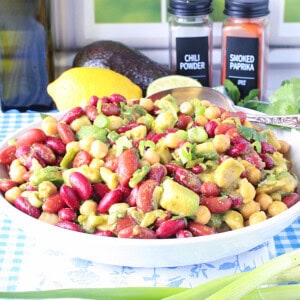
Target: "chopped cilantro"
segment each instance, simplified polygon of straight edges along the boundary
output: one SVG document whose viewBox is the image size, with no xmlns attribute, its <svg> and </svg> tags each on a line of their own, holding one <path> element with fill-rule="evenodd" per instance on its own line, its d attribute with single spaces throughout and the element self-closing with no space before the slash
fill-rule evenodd
<svg viewBox="0 0 300 300">
<path fill-rule="evenodd" d="M 257 131 L 253 128 L 247 127 L 248 126 L 244 126 L 240 125 L 242 126 L 238 126 L 238 132 L 249 141 L 252 140 L 260 142 L 261 141 L 267 141 L 267 137 L 266 133 Z"/>
</svg>

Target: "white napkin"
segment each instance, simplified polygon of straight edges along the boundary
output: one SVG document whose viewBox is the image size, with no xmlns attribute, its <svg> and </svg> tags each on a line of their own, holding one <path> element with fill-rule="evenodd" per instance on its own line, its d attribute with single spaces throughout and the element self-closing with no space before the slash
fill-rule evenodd
<svg viewBox="0 0 300 300">
<path fill-rule="evenodd" d="M 253 269 L 275 256 L 275 248 L 273 240 L 269 240 L 251 250 L 236 256 L 216 261 L 180 267 L 152 268 L 139 268 L 108 265 L 73 257 L 68 257 L 61 253 L 51 250 L 46 250 L 41 247 L 35 242 L 26 241 L 24 249 L 24 256 L 19 275 L 17 290 L 39 290 L 69 288 L 108 287 L 158 286 L 179 287 L 192 287 L 209 280 L 223 276 Z"/>
</svg>

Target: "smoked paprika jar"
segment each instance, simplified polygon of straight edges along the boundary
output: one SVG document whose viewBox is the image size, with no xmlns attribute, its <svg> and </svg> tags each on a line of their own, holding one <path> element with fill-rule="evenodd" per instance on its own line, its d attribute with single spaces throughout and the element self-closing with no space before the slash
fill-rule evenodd
<svg viewBox="0 0 300 300">
<path fill-rule="evenodd" d="M 222 60 L 221 83 L 224 84 L 225 79 L 230 79 L 239 89 L 241 94 L 241 98 L 245 98 L 252 89 L 259 89 L 259 98 L 263 100 L 265 94 L 267 81 L 267 66 L 268 42 L 268 21 L 267 16 L 269 13 L 269 0 L 225 0 L 225 6 L 224 13 L 227 17 L 223 24 L 222 33 Z"/>
<path fill-rule="evenodd" d="M 210 18 L 210 14 L 212 11 L 212 0 L 169 0 L 169 4 L 168 11 L 170 15 L 169 20 L 169 56 L 170 68 L 174 73 L 191 77 L 199 81 L 204 86 L 211 86 L 212 50 L 212 22 Z"/>
</svg>

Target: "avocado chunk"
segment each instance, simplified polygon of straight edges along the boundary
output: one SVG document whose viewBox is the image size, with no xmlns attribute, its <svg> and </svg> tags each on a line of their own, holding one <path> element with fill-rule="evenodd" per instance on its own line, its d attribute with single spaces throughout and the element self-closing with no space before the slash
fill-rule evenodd
<svg viewBox="0 0 300 300">
<path fill-rule="evenodd" d="M 110 69 L 124 75 L 140 87 L 145 93 L 146 89 L 151 82 L 160 77 L 170 75 L 173 73 L 168 69 L 149 58 L 136 49 L 129 47 L 122 43 L 116 41 L 106 40 L 100 40 L 87 45 L 80 49 L 75 56 L 73 62 L 73 67 L 94 67 Z"/>
<path fill-rule="evenodd" d="M 198 210 L 199 205 L 200 201 L 199 195 L 187 188 L 181 185 L 170 178 L 166 178 L 162 184 L 163 190 L 162 195 L 160 199 L 160 206 L 165 209 L 176 215 L 185 217 L 191 217 L 195 216 Z"/>
</svg>

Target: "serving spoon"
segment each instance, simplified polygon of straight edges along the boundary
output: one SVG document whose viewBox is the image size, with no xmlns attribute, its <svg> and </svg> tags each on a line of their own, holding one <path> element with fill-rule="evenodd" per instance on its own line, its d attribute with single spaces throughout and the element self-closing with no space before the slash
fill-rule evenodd
<svg viewBox="0 0 300 300">
<path fill-rule="evenodd" d="M 229 111 L 241 111 L 245 112 L 247 116 L 247 120 L 253 122 L 261 124 L 269 125 L 273 125 L 280 126 L 288 128 L 300 128 L 300 115 L 268 115 L 257 111 L 254 115 L 253 110 L 241 107 L 235 106 L 231 99 L 222 93 L 217 90 L 207 87 L 181 87 L 161 91 L 148 96 L 146 97 L 153 101 L 158 100 L 167 95 L 171 95 L 177 100 L 179 104 L 185 101 L 195 98 L 208 100 L 212 103 Z"/>
</svg>

